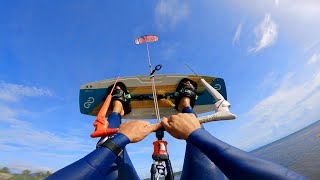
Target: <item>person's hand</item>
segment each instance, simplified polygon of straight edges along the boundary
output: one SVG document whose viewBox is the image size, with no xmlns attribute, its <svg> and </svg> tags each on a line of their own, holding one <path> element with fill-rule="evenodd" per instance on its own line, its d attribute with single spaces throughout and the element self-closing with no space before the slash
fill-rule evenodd
<svg viewBox="0 0 320 180">
<path fill-rule="evenodd" d="M 139 141 L 143 140 L 146 136 L 162 127 L 162 125 L 160 124 L 150 124 L 149 122 L 140 120 L 132 120 L 134 121 L 129 121 L 122 124 L 121 124 L 118 132 L 123 134 L 128 137 L 131 143 L 139 142 Z"/>
<path fill-rule="evenodd" d="M 164 117 L 162 120 L 162 123 L 161 123 L 169 134 L 178 139 L 184 139 L 186 140 L 191 133 L 195 130 L 201 127 L 199 121 L 194 114 L 190 113 L 178 113 L 180 114 L 170 116 L 169 118 Z"/>
</svg>

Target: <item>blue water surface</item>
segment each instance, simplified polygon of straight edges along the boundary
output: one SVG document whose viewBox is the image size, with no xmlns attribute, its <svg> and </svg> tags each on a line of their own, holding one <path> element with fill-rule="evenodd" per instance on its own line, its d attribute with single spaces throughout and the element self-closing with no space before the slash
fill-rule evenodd
<svg viewBox="0 0 320 180">
<path fill-rule="evenodd" d="M 267 159 L 279 164 L 283 165 L 289 169 L 299 173 L 312 180 L 320 180 L 320 121 L 318 121 L 299 131 L 281 139 L 253 151 L 251 152 L 263 158 Z"/>
</svg>

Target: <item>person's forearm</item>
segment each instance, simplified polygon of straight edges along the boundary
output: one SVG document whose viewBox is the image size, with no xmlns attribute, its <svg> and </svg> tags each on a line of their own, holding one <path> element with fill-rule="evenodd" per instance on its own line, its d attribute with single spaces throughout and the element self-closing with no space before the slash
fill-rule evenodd
<svg viewBox="0 0 320 180">
<path fill-rule="evenodd" d="M 253 155 L 232 146 L 223 142 L 216 138 L 206 131 L 202 129 L 197 129 L 189 135 L 187 141 L 191 143 L 201 150 L 206 156 L 212 160 L 229 179 L 306 179 L 300 175 L 281 166 L 266 160 L 261 159 Z"/>
<path fill-rule="evenodd" d="M 46 179 L 100 179 L 107 175 L 110 170 L 113 164 L 117 158 L 117 156 L 114 152 L 109 149 L 105 147 L 101 147 L 96 149 L 83 158 L 64 168 L 56 172 Z M 111 140 L 116 144 L 123 149 L 131 141 L 124 135 L 119 133 L 114 136 Z"/>
</svg>

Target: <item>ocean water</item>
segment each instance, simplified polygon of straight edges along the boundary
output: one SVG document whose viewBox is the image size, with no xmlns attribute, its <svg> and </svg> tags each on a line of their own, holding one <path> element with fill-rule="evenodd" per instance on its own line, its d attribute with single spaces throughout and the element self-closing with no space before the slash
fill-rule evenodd
<svg viewBox="0 0 320 180">
<path fill-rule="evenodd" d="M 301 130 L 297 132 L 274 142 L 251 152 L 261 157 L 282 165 L 289 169 L 299 173 L 312 180 L 320 180 L 320 121 L 318 121 Z"/>
<path fill-rule="evenodd" d="M 289 169 L 299 173 L 311 180 L 320 180 L 320 120 L 294 133 L 274 142 L 264 146 L 250 152 L 260 157 L 271 161 L 281 165 Z M 175 179 L 180 179 L 180 173 L 175 176 Z"/>
</svg>

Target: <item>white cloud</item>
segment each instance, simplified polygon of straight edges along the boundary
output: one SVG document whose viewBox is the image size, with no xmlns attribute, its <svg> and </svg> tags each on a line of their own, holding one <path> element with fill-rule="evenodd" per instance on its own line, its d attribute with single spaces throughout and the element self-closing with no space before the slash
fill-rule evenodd
<svg viewBox="0 0 320 180">
<path fill-rule="evenodd" d="M 279 87 L 279 84 L 274 82 L 278 82 L 279 74 L 273 71 L 269 73 L 260 81 L 260 83 L 257 87 L 257 92 L 259 92 L 256 96 L 258 99 L 259 97 L 262 98 L 264 94 L 264 96 L 272 94 L 274 90 L 278 87 Z"/>
<path fill-rule="evenodd" d="M 276 77 L 276 73 L 272 71 L 273 72 L 268 73 L 265 77 L 261 82 L 260 86 L 262 87 L 260 88 L 265 88 L 269 86 L 274 82 Z"/>
<path fill-rule="evenodd" d="M 232 43 L 233 45 L 238 44 L 240 39 L 242 27 L 242 23 L 240 23 L 237 27 L 234 37 Z"/>
<path fill-rule="evenodd" d="M 320 40 L 316 40 L 316 41 L 309 43 L 304 47 L 304 52 L 307 53 L 307 52 L 315 50 L 320 49 L 319 46 L 320 48 Z"/>
<path fill-rule="evenodd" d="M 277 20 L 277 24 L 281 27 L 281 38 L 288 40 L 289 42 L 299 46 L 304 44 L 308 44 L 320 40 L 320 36 L 318 36 L 320 24 L 320 21 L 316 21 L 320 18 L 320 0 L 305 0 L 301 1 L 283 0 L 277 0 L 273 1 L 267 0 L 254 1 L 250 0 L 242 0 L 240 1 L 234 1 L 230 2 L 230 8 L 232 8 L 232 11 L 239 12 L 247 17 L 259 17 L 263 15 L 267 12 L 271 13 L 273 18 Z"/>
<path fill-rule="evenodd" d="M 17 148 L 13 146 L 0 144 L 0 150 L 3 151 L 8 151 L 17 150 Z"/>
<path fill-rule="evenodd" d="M 316 17 L 317 15 L 319 18 L 320 14 L 320 2 L 317 0 L 313 0 L 297 1 L 293 2 L 289 0 L 285 0 L 284 2 L 285 2 L 290 11 L 290 13 L 296 15 L 301 20 L 310 20 Z"/>
<path fill-rule="evenodd" d="M 307 124 L 317 120 L 320 116 L 318 109 L 320 109 L 319 99 L 320 95 L 320 73 L 315 73 L 312 77 L 304 78 L 300 81 L 297 80 L 300 74 L 287 73 L 282 79 L 278 88 L 269 96 L 260 101 L 260 102 L 241 118 L 248 119 L 248 122 L 240 128 L 240 131 L 245 133 L 249 138 L 247 138 L 245 143 L 238 144 L 237 146 L 243 148 L 248 149 L 263 145 L 262 143 L 266 143 L 271 142 L 284 136 L 289 132 L 293 132 L 299 130 Z"/>
<path fill-rule="evenodd" d="M 314 54 L 310 57 L 310 58 L 307 63 L 308 65 L 317 64 L 315 63 L 320 62 L 320 54 L 316 53 Z"/>
<path fill-rule="evenodd" d="M 33 127 L 30 123 L 12 117 L 10 122 L 7 122 L 10 128 L 1 128 L 0 135 L 0 145 L 7 146 L 12 145 L 13 148 L 16 145 L 24 150 L 26 148 L 31 149 L 34 147 L 38 147 L 37 150 L 59 149 L 59 151 L 74 151 L 74 149 L 81 151 L 86 150 L 92 148 L 88 145 L 83 143 L 83 139 L 73 136 L 64 135 L 60 135 L 44 130 Z M 4 121 L 1 117 L 1 121 L 4 122 Z"/>
<path fill-rule="evenodd" d="M 293 19 L 299 21 L 303 19 L 305 20 L 307 19 L 311 20 L 313 16 L 314 17 L 319 17 L 320 13 L 320 2 L 317 0 L 291 1 L 293 0 L 280 0 L 282 1 L 276 0 L 273 1 L 267 0 L 254 1 L 250 0 L 244 0 L 240 1 L 232 1 L 230 7 L 237 9 L 237 10 L 245 12 L 250 15 L 256 15 L 260 14 L 260 15 L 266 12 L 273 12 L 278 13 L 284 18 L 295 17 L 299 19 Z"/>
<path fill-rule="evenodd" d="M 52 96 L 52 92 L 48 89 L 44 88 L 40 88 L 32 86 L 28 86 L 16 84 L 8 83 L 4 82 L 0 82 L 0 100 L 9 101 L 16 101 L 20 99 L 18 98 L 25 97 L 46 96 Z"/>
<path fill-rule="evenodd" d="M 251 48 L 249 48 L 249 52 L 257 52 L 271 45 L 276 41 L 278 34 L 278 28 L 277 24 L 273 21 L 270 14 L 266 14 L 262 22 L 254 28 L 255 35 L 257 40 L 256 45 L 255 47 Z"/>
<path fill-rule="evenodd" d="M 279 0 L 275 0 L 275 5 L 278 9 L 279 5 Z"/>
<path fill-rule="evenodd" d="M 0 104 L 0 112 L 1 116 L 0 118 L 0 122 L 4 122 L 8 121 L 9 122 L 14 121 L 16 120 L 12 118 L 15 117 L 17 115 L 16 111 L 15 111 L 12 109 L 4 105 Z"/>
<path fill-rule="evenodd" d="M 189 14 L 189 7 L 187 3 L 183 1 L 175 0 L 160 0 L 155 9 L 155 19 L 157 27 L 161 29 L 161 30 L 170 29 L 174 29 L 179 22 L 185 19 Z"/>
<path fill-rule="evenodd" d="M 90 140 L 85 140 L 77 135 L 73 135 L 68 132 L 64 133 L 55 133 L 51 131 L 37 127 L 33 124 L 21 119 L 17 117 L 19 114 L 20 109 L 14 109 L 0 104 L 0 115 L 1 113 L 0 122 L 0 156 L 2 156 L 2 162 L 0 162 L 0 166 L 7 166 L 10 168 L 17 170 L 28 169 L 33 171 L 45 170 L 49 170 L 51 171 L 57 167 L 61 168 L 75 161 L 92 150 L 94 146 Z M 52 168 L 45 168 L 38 164 L 36 168 L 32 163 L 46 162 L 45 161 L 54 163 Z M 27 157 L 22 159 L 13 155 L 11 154 L 17 154 L 25 156 L 29 156 L 38 159 L 38 162 Z M 12 165 L 7 164 L 18 160 L 20 163 Z M 21 165 L 20 161 L 26 161 L 24 163 L 29 165 Z M 89 132 L 93 129 L 90 125 L 90 129 L 86 130 Z"/>
</svg>

